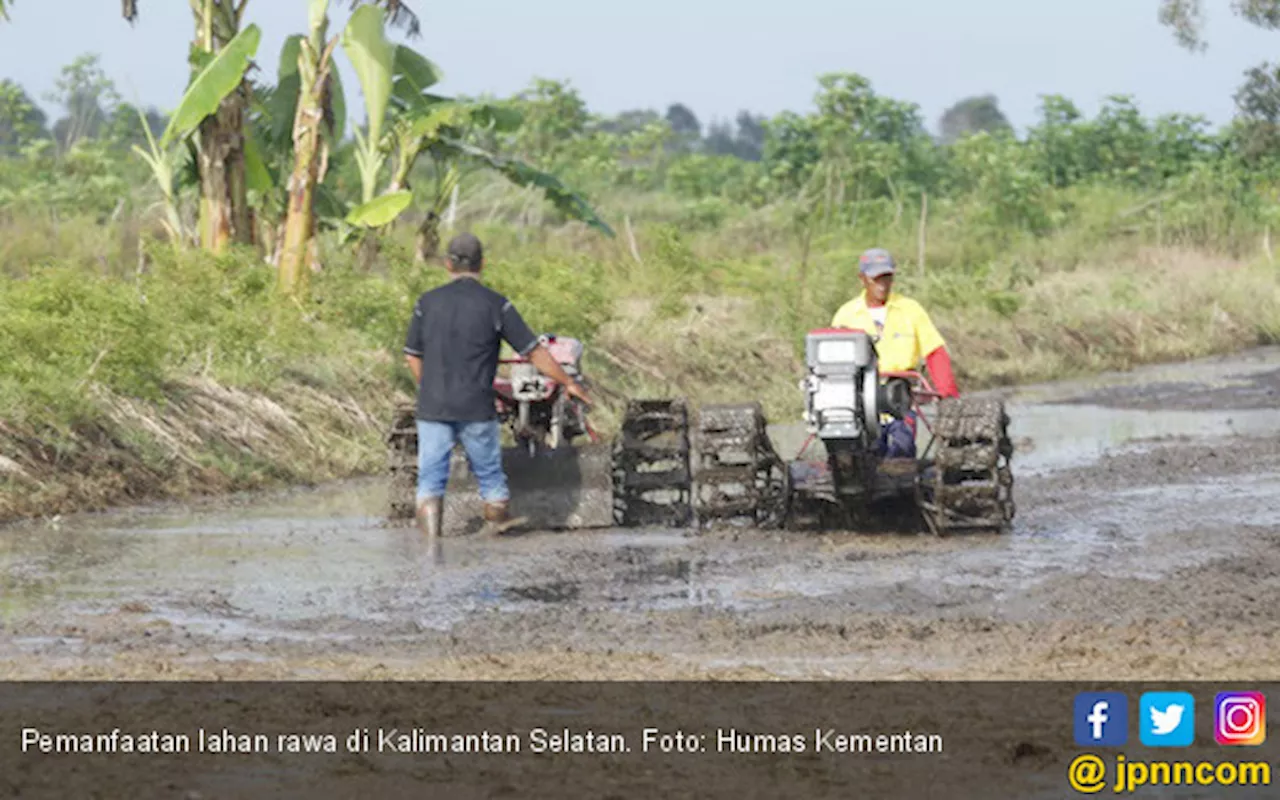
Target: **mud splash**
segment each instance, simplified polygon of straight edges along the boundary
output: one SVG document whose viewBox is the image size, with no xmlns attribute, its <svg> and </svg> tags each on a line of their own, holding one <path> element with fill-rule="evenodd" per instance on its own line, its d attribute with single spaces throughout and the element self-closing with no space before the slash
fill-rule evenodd
<svg viewBox="0 0 1280 800">
<path fill-rule="evenodd" d="M 1070 674 L 1240 675 L 1241 666 L 1280 673 L 1280 655 L 1247 661 L 1240 652 L 1280 653 L 1266 611 L 1280 596 L 1280 411 L 1253 406 L 1280 360 L 1280 350 L 1239 359 L 1166 368 L 1149 385 L 1131 375 L 1024 390 L 1007 396 L 1020 449 L 1015 459 L 1019 516 L 1011 536 L 938 539 L 925 536 L 625 530 L 445 539 L 436 559 L 413 528 L 384 526 L 385 488 L 381 481 L 361 481 L 196 508 L 164 507 L 9 527 L 0 531 L 0 667 L 11 675 L 114 674 L 120 664 L 185 665 L 197 674 L 323 676 L 383 675 L 535 677 L 705 675 L 744 671 L 790 677 L 1065 677 Z M 1164 396 L 1177 384 L 1183 407 L 1156 411 L 1140 408 L 1146 385 Z M 803 440 L 802 430 L 777 427 L 780 451 Z M 1239 409 L 1202 398 L 1243 392 Z"/>
</svg>

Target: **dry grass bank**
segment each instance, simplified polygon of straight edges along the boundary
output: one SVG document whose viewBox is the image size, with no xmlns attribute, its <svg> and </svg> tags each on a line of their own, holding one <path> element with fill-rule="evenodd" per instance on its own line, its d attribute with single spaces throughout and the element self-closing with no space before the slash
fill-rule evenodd
<svg viewBox="0 0 1280 800">
<path fill-rule="evenodd" d="M 382 442 L 394 397 L 381 387 L 358 396 L 287 381 L 268 391 L 247 391 L 225 386 L 207 378 L 190 377 L 172 385 L 164 402 L 143 401 L 94 387 L 91 400 L 100 417 L 52 435 L 50 430 L 0 421 L 0 522 L 103 509 L 130 504 L 313 483 L 373 472 L 386 463 Z"/>
<path fill-rule="evenodd" d="M 962 391 L 1066 378 L 1106 370 L 1121 370 L 1148 363 L 1190 359 L 1280 342 L 1280 269 L 1264 262 L 1247 263 L 1179 248 L 1146 248 L 1114 263 L 1084 263 L 1072 269 L 1044 273 L 991 302 L 993 286 L 1007 285 L 1007 276 L 996 274 L 966 287 L 945 287 L 906 278 L 901 290 L 925 303 L 951 347 Z M 626 396 L 688 396 L 700 402 L 762 401 L 772 419 L 798 420 L 802 398 L 796 387 L 804 369 L 799 345 L 804 328 L 822 326 L 831 319 L 825 307 L 812 303 L 816 313 L 792 334 L 775 296 L 705 295 L 688 298 L 687 308 L 677 316 L 659 313 L 652 301 L 636 300 L 619 304 L 615 316 L 600 329 L 587 359 L 608 400 Z M 853 294 L 830 294 L 825 306 L 835 307 Z"/>
</svg>

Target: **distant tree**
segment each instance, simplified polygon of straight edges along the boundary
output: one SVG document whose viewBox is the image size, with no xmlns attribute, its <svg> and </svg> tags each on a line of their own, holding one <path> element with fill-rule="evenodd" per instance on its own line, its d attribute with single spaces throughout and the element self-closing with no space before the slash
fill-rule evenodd
<svg viewBox="0 0 1280 800">
<path fill-rule="evenodd" d="M 99 134 L 102 139 L 106 140 L 114 147 L 129 150 L 134 144 L 146 149 L 147 143 L 146 133 L 139 118 L 137 110 L 124 104 L 117 106 L 107 119 Z M 154 107 L 149 107 L 143 112 L 152 136 L 158 139 L 162 136 L 169 120 L 167 116 Z"/>
<path fill-rule="evenodd" d="M 692 110 L 680 103 L 675 103 L 668 107 L 665 117 L 673 132 L 678 137 L 691 137 L 696 140 L 701 137 L 702 127 L 700 122 Z"/>
<path fill-rule="evenodd" d="M 1268 154 L 1280 153 L 1280 66 L 1265 63 L 1246 71 L 1246 80 L 1235 96 L 1238 113 L 1236 136 L 1240 153 L 1249 161 Z"/>
<path fill-rule="evenodd" d="M 1082 112 L 1072 100 L 1060 95 L 1043 95 L 1041 99 L 1040 120 L 1028 128 L 1026 140 L 1038 168 L 1051 186 L 1065 187 L 1083 179 L 1088 170 L 1089 138 L 1091 130 Z"/>
<path fill-rule="evenodd" d="M 1277 133 L 1277 126 L 1280 122 L 1280 75 L 1275 67 L 1265 63 L 1246 72 L 1246 80 L 1234 97 L 1239 111 L 1237 143 L 1243 156 L 1251 158 L 1280 149 L 1280 137 Z M 1180 44 L 1191 50 L 1204 50 L 1208 46 L 1202 36 L 1205 20 L 1202 0 L 1160 0 L 1159 18 L 1161 23 L 1172 28 Z M 1280 30 L 1280 0 L 1232 0 L 1231 11 L 1254 25 L 1267 30 Z"/>
<path fill-rule="evenodd" d="M 703 147 L 707 152 L 718 155 L 736 155 L 736 145 L 733 126 L 728 121 L 714 120 L 708 125 L 707 134 L 703 141 Z"/>
<path fill-rule="evenodd" d="M 1159 20 L 1163 24 L 1172 28 L 1180 44 L 1190 49 L 1201 50 L 1208 46 L 1201 36 L 1204 26 L 1204 12 L 1202 0 L 1160 0 Z M 1270 30 L 1280 30 L 1280 0 L 1232 0 L 1231 8 L 1238 15 L 1255 25 Z"/>
<path fill-rule="evenodd" d="M 627 134 L 637 132 L 654 123 L 662 121 L 662 117 L 655 111 L 650 109 L 635 109 L 621 112 L 614 117 L 601 120 L 596 127 L 603 132 L 619 134 Z"/>
<path fill-rule="evenodd" d="M 46 128 L 46 115 L 20 85 L 7 79 L 0 79 L 0 154 L 9 155 L 15 153 L 24 145 L 34 140 L 47 138 L 49 134 Z"/>
<path fill-rule="evenodd" d="M 66 111 L 66 115 L 55 123 L 53 131 L 56 140 L 63 151 L 71 149 L 80 139 L 97 137 L 120 100 L 113 81 L 107 77 L 100 65 L 100 55 L 89 53 L 80 56 L 63 68 L 54 90 L 46 98 L 61 105 Z"/>
<path fill-rule="evenodd" d="M 718 120 L 711 123 L 703 143 L 703 149 L 709 153 L 719 155 L 732 155 L 745 160 L 759 161 L 763 153 L 765 141 L 765 118 L 744 110 L 739 112 L 733 123 Z"/>
<path fill-rule="evenodd" d="M 736 119 L 737 129 L 736 138 L 738 149 L 737 155 L 741 158 L 751 161 L 759 161 L 762 156 L 766 136 L 765 119 L 764 115 L 756 115 L 744 110 L 739 112 Z"/>
<path fill-rule="evenodd" d="M 944 112 L 939 123 L 941 139 L 944 144 L 951 144 L 967 135 L 982 132 L 995 133 L 1012 130 L 1012 126 L 999 108 L 997 99 L 993 94 L 969 97 L 959 101 Z"/>
<path fill-rule="evenodd" d="M 571 143 L 587 131 L 591 117 L 586 104 L 576 89 L 567 82 L 539 78 L 535 78 L 528 88 L 513 98 L 512 105 L 522 115 L 523 123 L 513 136 L 514 156 L 536 164 L 543 168 L 554 169 L 559 161 L 568 158 Z"/>
</svg>

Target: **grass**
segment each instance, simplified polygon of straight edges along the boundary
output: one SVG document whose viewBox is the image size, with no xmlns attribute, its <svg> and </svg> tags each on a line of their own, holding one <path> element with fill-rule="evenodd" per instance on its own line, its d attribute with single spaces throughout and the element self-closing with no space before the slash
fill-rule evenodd
<svg viewBox="0 0 1280 800">
<path fill-rule="evenodd" d="M 1237 350 L 1280 340 L 1280 270 L 1259 255 L 1259 232 L 1233 221 L 1228 232 L 1182 209 L 1175 220 L 1132 220 L 1144 198 L 1117 190 L 1088 188 L 1066 197 L 1075 215 L 1049 237 L 984 227 L 964 201 L 931 203 L 927 258 L 922 270 L 916 259 L 917 212 L 866 219 L 861 227 L 813 231 L 807 249 L 789 208 L 745 209 L 707 201 L 681 203 L 666 195 L 620 194 L 604 205 L 620 234 L 610 241 L 577 225 L 522 227 L 479 205 L 465 206 L 460 223 L 480 234 L 490 258 L 485 280 L 513 299 L 536 330 L 580 337 L 588 342 L 586 365 L 598 389 L 597 428 L 610 432 L 627 397 L 684 395 L 699 403 L 760 399 L 774 420 L 798 419 L 802 332 L 828 322 L 835 308 L 855 294 L 857 253 L 877 244 L 894 250 L 901 262 L 898 290 L 923 302 L 950 343 L 963 391 Z M 374 271 L 361 272 L 349 252 L 329 252 L 305 307 L 282 302 L 273 295 L 274 274 L 251 250 L 218 257 L 175 250 L 151 238 L 136 219 L 5 217 L 0 225 L 0 401 L 0 520 L 146 500 L 316 481 L 381 470 L 383 425 L 412 388 L 398 353 L 415 296 L 446 279 L 441 268 L 413 263 L 410 224 L 387 238 Z M 1210 222 L 1230 216 L 1210 202 Z"/>
</svg>

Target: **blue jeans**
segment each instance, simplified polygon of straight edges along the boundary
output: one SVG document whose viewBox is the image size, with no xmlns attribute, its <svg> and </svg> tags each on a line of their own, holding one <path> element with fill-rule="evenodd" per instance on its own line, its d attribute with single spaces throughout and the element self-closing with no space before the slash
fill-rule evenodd
<svg viewBox="0 0 1280 800">
<path fill-rule="evenodd" d="M 456 441 L 462 443 L 471 470 L 477 481 L 481 499 L 490 504 L 509 500 L 509 490 L 503 469 L 499 423 L 495 420 L 475 422 L 442 422 L 417 420 L 418 444 L 418 472 L 417 501 L 444 496 L 449 477 L 451 452 Z"/>
<path fill-rule="evenodd" d="M 915 428 L 916 416 L 914 412 L 909 412 L 906 419 L 902 420 L 894 419 L 888 425 L 882 426 L 880 435 L 877 445 L 877 450 L 880 456 L 886 458 L 916 458 Z"/>
</svg>

